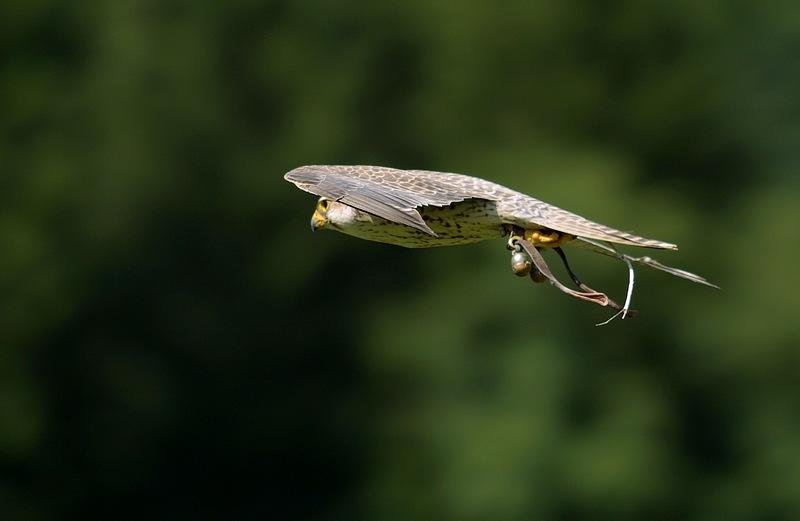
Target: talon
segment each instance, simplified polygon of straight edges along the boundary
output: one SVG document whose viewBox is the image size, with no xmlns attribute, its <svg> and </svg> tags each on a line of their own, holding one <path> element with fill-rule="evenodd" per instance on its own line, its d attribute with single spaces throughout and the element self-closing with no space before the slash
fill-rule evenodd
<svg viewBox="0 0 800 521">
<path fill-rule="evenodd" d="M 556 247 L 575 239 L 575 236 L 568 234 L 563 234 L 557 231 L 548 229 L 531 229 L 525 231 L 522 237 L 538 247 Z"/>
</svg>

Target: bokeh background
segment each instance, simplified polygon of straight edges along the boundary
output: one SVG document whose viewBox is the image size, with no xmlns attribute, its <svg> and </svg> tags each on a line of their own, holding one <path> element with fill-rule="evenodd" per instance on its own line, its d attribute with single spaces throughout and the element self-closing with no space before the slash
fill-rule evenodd
<svg viewBox="0 0 800 521">
<path fill-rule="evenodd" d="M 797 303 L 800 189 L 800 8 L 794 0 L 698 2 L 537 0 L 529 2 L 445 1 L 114 1 L 7 0 L 0 13 L 0 519 L 81 519 L 518 520 L 541 519 L 800 519 L 800 317 Z M 682 251 L 656 255 L 663 262 L 700 273 L 723 288 L 718 291 L 640 268 L 634 298 L 640 317 L 595 328 L 610 312 L 512 276 L 503 240 L 453 248 L 412 251 L 308 229 L 315 199 L 281 179 L 286 171 L 304 164 L 368 164 L 460 172 L 485 177 L 610 225 L 679 244 Z M 578 251 L 571 263 L 589 284 L 622 299 L 627 278 L 622 264 Z"/>
</svg>

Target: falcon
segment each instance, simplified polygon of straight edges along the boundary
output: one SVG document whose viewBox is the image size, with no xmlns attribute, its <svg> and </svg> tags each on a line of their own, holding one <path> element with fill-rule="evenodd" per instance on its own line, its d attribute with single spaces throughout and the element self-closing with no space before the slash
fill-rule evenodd
<svg viewBox="0 0 800 521">
<path fill-rule="evenodd" d="M 618 251 L 615 244 L 676 251 L 677 245 L 646 238 L 600 224 L 506 187 L 481 178 L 461 174 L 419 170 L 403 170 L 385 167 L 316 165 L 298 167 L 283 176 L 301 189 L 320 197 L 311 220 L 312 230 L 327 228 L 363 239 L 412 248 L 458 245 L 505 237 L 512 254 L 512 271 L 519 276 L 529 276 L 536 282 L 549 281 L 560 290 L 574 297 L 618 310 L 623 318 L 636 314 L 630 307 L 634 278 L 633 265 L 644 265 L 698 283 L 716 287 L 698 275 L 662 264 L 647 256 L 635 257 Z M 629 282 L 625 303 L 621 306 L 602 293 L 589 288 L 572 272 L 563 249 L 564 245 L 577 246 L 622 260 L 628 266 Z M 540 252 L 550 249 L 557 252 L 577 290 L 566 287 L 551 272 Z"/>
</svg>

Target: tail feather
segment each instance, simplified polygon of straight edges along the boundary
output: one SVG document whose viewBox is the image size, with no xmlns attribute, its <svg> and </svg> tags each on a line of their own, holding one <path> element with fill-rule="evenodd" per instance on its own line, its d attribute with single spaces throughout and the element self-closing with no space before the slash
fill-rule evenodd
<svg viewBox="0 0 800 521">
<path fill-rule="evenodd" d="M 705 278 L 687 271 L 665 265 L 648 256 L 638 257 L 633 257 L 623 253 L 608 245 L 581 237 L 569 243 L 585 249 L 620 259 L 626 259 L 632 263 L 650 267 L 693 282 L 713 287 L 718 288 L 715 284 L 708 282 Z"/>
</svg>

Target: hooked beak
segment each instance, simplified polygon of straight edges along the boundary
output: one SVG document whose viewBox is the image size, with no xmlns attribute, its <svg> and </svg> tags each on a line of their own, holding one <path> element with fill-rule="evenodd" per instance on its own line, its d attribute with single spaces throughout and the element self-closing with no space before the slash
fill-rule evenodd
<svg viewBox="0 0 800 521">
<path fill-rule="evenodd" d="M 316 232 L 319 229 L 324 228 L 328 221 L 317 211 L 315 211 L 311 219 L 311 226 L 312 232 Z"/>
</svg>

